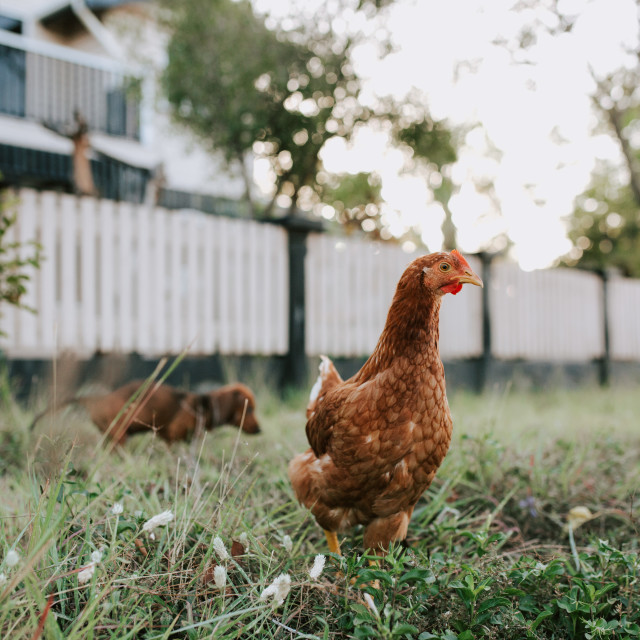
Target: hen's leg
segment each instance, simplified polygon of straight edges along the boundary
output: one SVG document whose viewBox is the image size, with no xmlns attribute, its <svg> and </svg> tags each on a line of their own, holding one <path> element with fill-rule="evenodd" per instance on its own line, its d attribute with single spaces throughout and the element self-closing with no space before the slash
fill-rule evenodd
<svg viewBox="0 0 640 640">
<path fill-rule="evenodd" d="M 329 551 L 338 555 L 342 555 L 341 552 L 337 534 L 335 531 L 324 530 L 327 541 L 329 547 Z"/>
<path fill-rule="evenodd" d="M 378 518 L 369 523 L 366 528 L 364 534 L 364 547 L 379 556 L 385 555 L 391 542 L 403 540 L 406 538 L 410 514 L 406 512 L 401 512 L 384 518 Z"/>
</svg>

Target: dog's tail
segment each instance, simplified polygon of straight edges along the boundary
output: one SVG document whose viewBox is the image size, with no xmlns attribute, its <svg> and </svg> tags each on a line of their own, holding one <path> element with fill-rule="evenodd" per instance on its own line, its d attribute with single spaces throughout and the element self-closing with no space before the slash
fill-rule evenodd
<svg viewBox="0 0 640 640">
<path fill-rule="evenodd" d="M 83 404 L 87 397 L 73 396 L 53 404 L 48 407 L 36 415 L 27 429 L 32 432 L 36 424 L 40 419 L 49 414 L 54 413 L 72 404 Z"/>
</svg>

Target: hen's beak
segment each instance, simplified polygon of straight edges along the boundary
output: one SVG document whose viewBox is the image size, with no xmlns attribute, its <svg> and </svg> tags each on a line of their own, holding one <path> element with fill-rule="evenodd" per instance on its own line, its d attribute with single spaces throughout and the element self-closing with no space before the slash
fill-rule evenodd
<svg viewBox="0 0 640 640">
<path fill-rule="evenodd" d="M 458 281 L 460 284 L 467 283 L 473 284 L 478 286 L 483 287 L 483 283 L 480 277 L 476 274 L 470 269 L 466 269 L 463 275 L 458 278 Z"/>
</svg>

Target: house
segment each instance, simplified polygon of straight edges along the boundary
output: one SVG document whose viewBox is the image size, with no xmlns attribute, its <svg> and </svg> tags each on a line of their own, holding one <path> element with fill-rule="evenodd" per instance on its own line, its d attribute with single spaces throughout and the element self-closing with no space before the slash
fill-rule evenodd
<svg viewBox="0 0 640 640">
<path fill-rule="evenodd" d="M 0 0 L 0 172 L 4 185 L 94 194 L 105 198 L 136 203 L 151 202 L 171 209 L 191 208 L 212 213 L 242 215 L 243 184 L 223 169 L 222 163 L 207 153 L 185 134 L 172 127 L 165 104 L 157 89 L 157 78 L 166 57 L 165 48 L 166 39 L 154 18 L 154 2 L 113 0 Z"/>
</svg>

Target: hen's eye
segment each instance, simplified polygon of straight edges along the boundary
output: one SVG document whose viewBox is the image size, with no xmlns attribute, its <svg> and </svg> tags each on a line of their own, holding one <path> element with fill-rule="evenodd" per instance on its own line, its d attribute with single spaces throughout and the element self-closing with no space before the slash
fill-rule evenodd
<svg viewBox="0 0 640 640">
<path fill-rule="evenodd" d="M 440 271 L 445 272 L 449 271 L 451 269 L 451 265 L 448 263 L 444 262 L 439 265 L 439 267 Z"/>
</svg>

